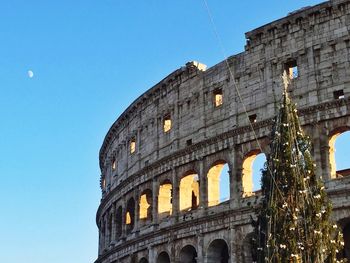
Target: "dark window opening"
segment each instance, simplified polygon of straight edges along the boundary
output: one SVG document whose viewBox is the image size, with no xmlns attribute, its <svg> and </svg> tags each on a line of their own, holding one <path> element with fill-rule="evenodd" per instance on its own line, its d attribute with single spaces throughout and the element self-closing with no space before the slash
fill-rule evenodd
<svg viewBox="0 0 350 263">
<path fill-rule="evenodd" d="M 123 207 L 119 206 L 116 212 L 116 239 L 119 239 L 121 237 L 122 233 L 122 208 Z"/>
<path fill-rule="evenodd" d="M 251 114 L 253 115 L 249 115 L 249 120 L 251 123 L 255 123 L 257 120 L 257 115 L 255 114 Z"/>
<path fill-rule="evenodd" d="M 338 90 L 333 92 L 334 98 L 335 99 L 341 99 L 345 98 L 344 93 L 344 91 L 342 90 Z"/>
<path fill-rule="evenodd" d="M 296 60 L 292 60 L 294 61 L 287 62 L 285 65 L 285 70 L 286 70 L 288 75 L 290 79 L 294 79 L 298 77 L 299 77 L 299 73 L 297 64 Z"/>
<path fill-rule="evenodd" d="M 186 142 L 187 147 L 188 146 L 192 145 L 192 139 L 188 139 Z"/>
<path fill-rule="evenodd" d="M 198 208 L 198 202 L 197 197 L 194 192 L 195 191 L 192 191 L 191 200 L 191 210 L 194 210 Z"/>
<path fill-rule="evenodd" d="M 135 202 L 133 198 L 131 198 L 128 202 L 125 216 L 126 232 L 129 233 L 133 230 L 134 226 L 135 218 Z"/>
</svg>

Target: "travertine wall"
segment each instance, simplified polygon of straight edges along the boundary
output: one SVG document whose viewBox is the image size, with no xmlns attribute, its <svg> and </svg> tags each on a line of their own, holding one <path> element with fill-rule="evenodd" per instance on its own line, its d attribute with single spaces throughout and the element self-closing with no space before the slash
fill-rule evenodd
<svg viewBox="0 0 350 263">
<path fill-rule="evenodd" d="M 292 66 L 297 66 L 298 76 L 293 78 L 290 95 L 297 104 L 302 125 L 313 141 L 313 152 L 318 172 L 325 180 L 334 205 L 334 218 L 344 228 L 350 220 L 350 176 L 337 177 L 335 172 L 331 172 L 331 151 L 329 142 L 334 134 L 350 130 L 350 1 L 338 0 L 325 3 L 293 13 L 286 17 L 246 33 L 247 42 L 245 51 L 228 59 L 229 68 L 224 61 L 206 70 L 205 65 L 192 61 L 171 74 L 138 98 L 118 119 L 109 130 L 100 151 L 101 183 L 103 194 L 96 218 L 100 233 L 99 256 L 96 262 L 167 262 L 167 254 L 171 262 L 189 262 L 195 250 L 197 262 L 219 262 L 218 254 L 227 254 L 226 262 L 251 262 L 249 250 L 250 217 L 259 198 L 259 193 L 244 192 L 244 184 L 250 181 L 249 174 L 242 180 L 244 160 L 262 151 L 254 138 L 255 133 L 263 151 L 267 154 L 272 117 L 276 114 L 282 91 L 280 77 L 283 70 Z M 208 199 L 217 199 L 217 189 L 208 189 L 208 180 L 215 183 L 215 176 L 208 175 L 210 168 L 226 162 L 230 169 L 230 200 L 214 205 Z M 190 174 L 198 174 L 199 190 L 184 191 L 188 197 L 186 205 L 192 204 L 192 208 L 180 211 L 180 180 Z M 171 119 L 171 130 L 163 132 L 164 119 Z M 215 105 L 215 94 L 222 94 L 222 105 Z M 234 84 L 236 84 L 248 113 L 247 117 Z M 130 145 L 134 139 L 136 148 L 131 154 Z M 254 134 L 251 128 L 250 121 L 254 129 Z M 139 205 L 142 195 L 141 210 Z M 194 189 L 197 184 L 191 183 Z"/>
</svg>

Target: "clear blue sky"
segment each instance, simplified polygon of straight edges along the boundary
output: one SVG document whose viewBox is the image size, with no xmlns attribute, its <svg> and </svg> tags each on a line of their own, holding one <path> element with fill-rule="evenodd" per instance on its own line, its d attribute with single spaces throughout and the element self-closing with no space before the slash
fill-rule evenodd
<svg viewBox="0 0 350 263">
<path fill-rule="evenodd" d="M 96 0 L 53 1 L 41 0 L 13 0 L 0 2 L 0 30 L 1 34 L 0 49 L 0 174 L 1 178 L 0 203 L 0 263 L 82 263 L 93 262 L 97 256 L 98 233 L 95 224 L 95 214 L 100 200 L 98 152 L 106 133 L 119 114 L 138 96 L 171 72 L 191 60 L 197 60 L 211 66 L 223 59 L 208 19 L 202 0 L 150 0 L 144 1 Z M 228 56 L 242 51 L 245 43 L 244 32 L 284 16 L 289 12 L 301 7 L 322 2 L 314 0 L 301 1 L 259 0 L 250 1 L 208 0 Z M 34 72 L 34 78 L 27 77 L 28 69 Z"/>
</svg>

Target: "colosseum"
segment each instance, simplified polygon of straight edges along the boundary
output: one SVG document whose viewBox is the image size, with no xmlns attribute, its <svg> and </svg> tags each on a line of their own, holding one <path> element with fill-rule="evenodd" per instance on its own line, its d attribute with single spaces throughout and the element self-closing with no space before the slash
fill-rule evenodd
<svg viewBox="0 0 350 263">
<path fill-rule="evenodd" d="M 102 198 L 97 212 L 96 221 L 99 231 L 99 254 L 95 263 L 166 263 L 170 262 L 193 263 L 227 263 L 252 262 L 250 238 L 252 232 L 251 217 L 255 218 L 254 209 L 259 202 L 260 193 L 253 177 L 252 165 L 256 157 L 269 153 L 269 137 L 273 118 L 277 112 L 282 92 L 281 75 L 286 69 L 291 78 L 290 95 L 298 105 L 300 120 L 306 133 L 310 136 L 313 144 L 312 150 L 318 173 L 323 179 L 333 206 L 333 218 L 343 230 L 345 242 L 344 255 L 350 260 L 350 169 L 336 169 L 335 143 L 339 136 L 350 129 L 350 0 L 331 0 L 318 5 L 297 10 L 280 19 L 246 33 L 247 40 L 244 52 L 234 55 L 212 67 L 193 61 L 176 70 L 135 100 L 112 125 L 104 139 L 99 156 L 101 175 Z"/>
</svg>

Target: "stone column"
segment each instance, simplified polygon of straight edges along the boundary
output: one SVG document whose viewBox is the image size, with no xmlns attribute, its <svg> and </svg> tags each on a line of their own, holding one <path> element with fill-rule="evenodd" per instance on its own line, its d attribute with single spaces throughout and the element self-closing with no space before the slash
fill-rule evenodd
<svg viewBox="0 0 350 263">
<path fill-rule="evenodd" d="M 239 235 L 236 230 L 232 225 L 229 230 L 229 238 L 230 236 L 229 243 L 229 256 L 231 260 L 230 262 L 233 263 L 240 262 L 239 257 L 239 252 L 241 252 L 241 248 L 239 244 L 240 239 L 242 239 L 242 237 L 241 236 L 237 236 Z"/>
<path fill-rule="evenodd" d="M 171 248 L 169 252 L 170 253 L 169 258 L 170 256 L 170 262 L 177 262 L 176 253 L 177 252 L 175 246 L 174 236 L 171 230 L 170 237 L 171 235 L 169 242 L 171 243 L 169 244 Z"/>
<path fill-rule="evenodd" d="M 158 204 L 159 186 L 159 182 L 155 179 L 153 179 L 152 186 L 152 193 L 153 191 L 152 198 L 152 213 L 153 223 L 154 225 L 158 225 Z"/>
<path fill-rule="evenodd" d="M 122 228 L 121 238 L 126 238 L 126 205 L 125 198 L 123 198 L 122 205 L 122 218 L 121 222 L 122 226 L 121 228 Z"/>
<path fill-rule="evenodd" d="M 179 209 L 179 183 L 177 173 L 176 167 L 175 169 L 173 166 L 172 171 L 172 211 L 173 217 L 174 217 L 176 222 L 178 221 Z"/>
<path fill-rule="evenodd" d="M 230 205 L 232 208 L 236 208 L 240 206 L 242 197 L 243 190 L 242 179 L 242 174 L 243 170 L 242 168 L 243 164 L 243 160 L 242 159 L 241 154 L 236 147 L 234 152 L 230 154 L 232 154 L 233 163 L 234 165 L 232 171 L 230 167 L 230 192 L 231 200 Z"/>
<path fill-rule="evenodd" d="M 325 130 L 326 129 L 322 129 L 322 127 L 319 127 L 318 136 L 319 136 L 320 150 L 321 163 L 320 164 L 322 171 L 322 176 L 324 181 L 330 180 L 332 176 L 331 173 L 330 160 L 330 156 L 329 154 L 330 150 L 329 143 L 329 139 Z"/>
<path fill-rule="evenodd" d="M 112 224 L 111 239 L 111 243 L 114 244 L 116 240 L 116 204 L 114 203 L 111 210 L 112 220 Z"/>
<path fill-rule="evenodd" d="M 108 249 L 109 243 L 109 234 L 108 219 L 108 212 L 107 212 L 104 217 L 105 230 L 104 243 L 104 248 L 107 249 Z"/>
<path fill-rule="evenodd" d="M 154 262 L 156 262 L 156 255 L 154 247 L 153 247 L 149 245 L 147 248 L 148 252 L 148 261 L 149 263 Z"/>
<path fill-rule="evenodd" d="M 321 146 L 319 136 L 320 138 L 319 129 L 319 128 L 317 124 L 316 124 L 309 130 L 311 130 L 312 138 L 311 136 L 313 148 L 313 157 L 316 164 L 316 174 L 318 175 L 322 175 L 323 171 L 322 170 L 322 159 Z"/>
<path fill-rule="evenodd" d="M 141 143 L 141 131 L 140 127 L 137 131 L 136 145 L 137 149 L 136 147 L 137 158 L 138 170 L 140 170 L 142 166 L 141 159 L 141 153 L 140 149 Z M 140 122 L 141 124 L 141 121 Z"/>
<path fill-rule="evenodd" d="M 103 242 L 102 227 L 101 223 L 100 221 L 99 230 L 99 247 L 98 252 L 100 256 L 103 252 Z"/>
<path fill-rule="evenodd" d="M 139 230 L 139 215 L 140 207 L 139 203 L 140 197 L 138 193 L 140 192 L 138 188 L 137 194 L 136 192 L 134 195 L 135 204 L 134 219 L 134 232 L 138 232 Z"/>
<path fill-rule="evenodd" d="M 205 213 L 205 211 L 208 206 L 208 200 L 207 196 L 208 192 L 208 188 L 207 179 L 206 175 L 204 171 L 204 159 L 201 157 L 197 157 L 197 161 L 199 165 L 199 180 L 200 186 L 199 193 L 200 191 L 199 198 L 199 208 L 203 211 L 201 212 Z"/>
<path fill-rule="evenodd" d="M 204 263 L 204 249 L 203 251 L 204 245 L 203 235 L 202 233 L 198 233 L 197 236 L 197 249 L 198 247 L 197 256 L 197 263 Z"/>
</svg>

